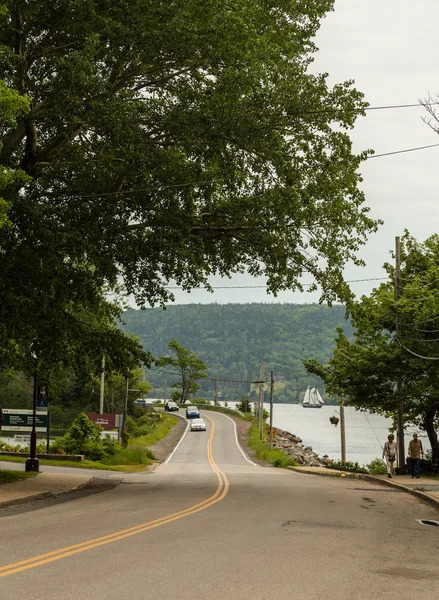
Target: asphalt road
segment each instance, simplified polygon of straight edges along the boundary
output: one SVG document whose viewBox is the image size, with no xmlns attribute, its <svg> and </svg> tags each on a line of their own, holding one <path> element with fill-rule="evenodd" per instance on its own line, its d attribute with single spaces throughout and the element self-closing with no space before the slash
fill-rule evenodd
<svg viewBox="0 0 439 600">
<path fill-rule="evenodd" d="M 244 457 L 236 442 L 233 424 L 225 415 L 211 413 L 208 432 L 188 432 L 170 459 L 150 473 L 124 475 L 123 482 L 112 490 L 50 506 L 37 504 L 35 509 L 0 517 L 0 598 L 7 600 L 54 600 L 81 599 L 132 600 L 209 599 L 258 600 L 295 597 L 331 600 L 382 598 L 391 595 L 401 600 L 417 598 L 436 600 L 439 590 L 439 528 L 420 525 L 416 519 L 439 519 L 438 511 L 409 494 L 363 481 L 302 475 L 279 469 L 255 466 Z"/>
</svg>

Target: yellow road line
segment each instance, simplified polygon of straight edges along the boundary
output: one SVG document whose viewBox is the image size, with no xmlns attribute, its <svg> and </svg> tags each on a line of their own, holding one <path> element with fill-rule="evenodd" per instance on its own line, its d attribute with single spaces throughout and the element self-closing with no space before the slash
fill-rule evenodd
<svg viewBox="0 0 439 600">
<path fill-rule="evenodd" d="M 229 491 L 229 483 L 226 476 L 217 466 L 214 461 L 212 453 L 212 443 L 215 427 L 215 422 L 211 417 L 206 417 L 212 424 L 210 433 L 207 444 L 207 457 L 212 470 L 216 473 L 218 480 L 218 485 L 214 494 L 205 500 L 186 509 L 139 525 L 97 538 L 53 551 L 14 563 L 0 567 L 0 578 L 40 566 L 101 546 L 127 538 L 172 522 L 197 513 L 210 507 L 224 499 Z"/>
</svg>

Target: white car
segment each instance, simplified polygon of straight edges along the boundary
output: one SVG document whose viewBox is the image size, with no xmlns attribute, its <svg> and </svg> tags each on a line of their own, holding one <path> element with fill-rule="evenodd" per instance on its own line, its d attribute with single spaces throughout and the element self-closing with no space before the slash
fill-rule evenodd
<svg viewBox="0 0 439 600">
<path fill-rule="evenodd" d="M 191 431 L 206 431 L 206 422 L 201 418 L 194 418 L 196 419 L 192 419 L 190 423 L 190 427 Z"/>
</svg>

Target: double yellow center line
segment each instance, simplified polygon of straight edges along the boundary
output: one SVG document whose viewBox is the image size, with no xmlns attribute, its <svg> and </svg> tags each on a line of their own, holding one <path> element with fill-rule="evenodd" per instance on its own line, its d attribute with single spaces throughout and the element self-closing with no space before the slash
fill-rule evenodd
<svg viewBox="0 0 439 600">
<path fill-rule="evenodd" d="M 188 508 L 151 521 L 126 529 L 115 532 L 104 536 L 66 547 L 14 563 L 0 567 L 0 578 L 57 561 L 76 554 L 130 537 L 161 526 L 197 513 L 211 507 L 225 498 L 229 490 L 229 483 L 225 474 L 218 468 L 213 459 L 212 450 L 212 443 L 215 427 L 215 421 L 209 417 L 205 417 L 211 421 L 211 429 L 207 444 L 207 455 L 210 466 L 217 475 L 218 485 L 214 494 L 205 500 Z"/>
</svg>

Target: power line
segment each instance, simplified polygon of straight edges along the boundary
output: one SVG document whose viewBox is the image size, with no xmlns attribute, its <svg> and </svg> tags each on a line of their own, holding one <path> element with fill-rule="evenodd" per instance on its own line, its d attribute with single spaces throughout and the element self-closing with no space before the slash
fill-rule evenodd
<svg viewBox="0 0 439 600">
<path fill-rule="evenodd" d="M 423 320 L 415 321 L 411 323 L 401 323 L 402 325 L 407 326 L 411 326 L 419 324 L 422 324 L 434 321 L 438 319 L 439 319 L 439 315 L 436 316 L 425 320 Z"/>
<path fill-rule="evenodd" d="M 439 342 L 439 338 L 424 339 L 420 338 L 409 338 L 405 337 L 404 339 L 407 341 L 419 342 L 422 343 Z"/>
<path fill-rule="evenodd" d="M 420 358 L 426 360 L 435 361 L 439 361 L 439 357 L 429 357 L 416 353 L 405 346 L 400 340 L 396 338 L 401 347 L 412 355 L 418 358 Z"/>
<path fill-rule="evenodd" d="M 376 154 L 368 156 L 367 156 L 365 160 L 393 155 L 411 152 L 426 149 L 435 147 L 439 146 L 439 144 L 431 144 L 433 145 L 429 145 L 420 147 L 415 147 L 396 151 L 386 152 L 388 153 Z"/>
<path fill-rule="evenodd" d="M 250 285 L 246 286 L 212 286 L 208 287 L 204 285 L 194 289 L 216 289 L 214 290 L 223 289 L 266 289 L 269 287 L 266 285 Z M 351 283 L 372 281 L 388 280 L 387 276 L 382 278 L 370 278 L 351 280 L 346 281 L 345 283 Z M 165 289 L 169 290 L 184 289 L 182 286 L 165 286 Z M 303 283 L 302 286 L 309 286 L 314 285 L 313 283 Z"/>
<path fill-rule="evenodd" d="M 250 381 L 248 380 L 236 380 L 228 379 L 212 378 L 206 377 L 201 380 L 208 381 L 213 381 L 229 383 L 236 383 L 255 384 L 262 383 L 259 380 Z M 304 373 L 300 372 L 300 373 L 289 375 L 291 376 L 280 381 L 276 381 L 275 383 L 292 382 L 296 382 L 297 379 L 304 378 L 310 378 L 314 376 L 308 373 Z M 162 369 L 151 368 L 147 370 L 160 373 L 173 375 L 177 376 L 181 375 L 179 373 Z M 271 379 L 261 381 L 263 383 L 269 383 Z"/>
</svg>

